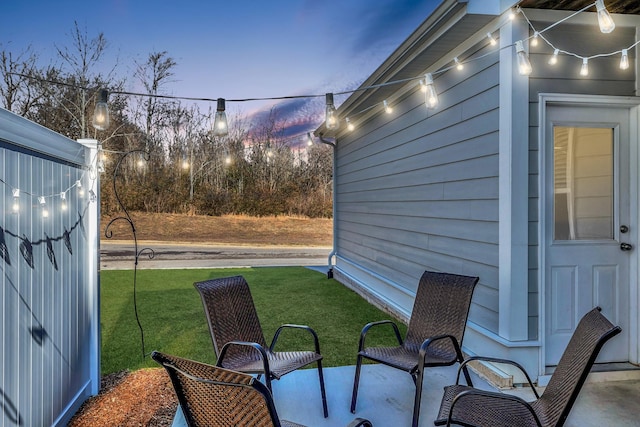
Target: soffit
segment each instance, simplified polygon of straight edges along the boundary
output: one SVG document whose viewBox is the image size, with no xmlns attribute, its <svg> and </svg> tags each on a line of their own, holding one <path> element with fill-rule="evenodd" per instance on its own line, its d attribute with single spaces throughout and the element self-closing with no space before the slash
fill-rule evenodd
<svg viewBox="0 0 640 427">
<path fill-rule="evenodd" d="M 580 10 L 594 3 L 594 0 L 522 0 L 519 4 L 520 7 L 525 8 L 562 10 L 575 11 Z M 640 2 L 627 0 L 605 0 L 605 6 L 610 13 L 623 14 L 640 14 Z M 595 11 L 595 7 L 593 7 L 591 11 Z"/>
<path fill-rule="evenodd" d="M 422 27 L 404 42 L 360 87 L 367 87 L 394 81 L 400 81 L 418 77 L 442 58 L 450 56 L 452 51 L 458 47 L 494 19 L 495 15 L 464 14 L 464 5 L 451 12 L 458 20 L 446 29 L 450 23 L 443 20 L 435 23 L 426 30 Z M 339 108 L 340 117 L 348 117 L 350 113 L 364 110 L 391 97 L 403 86 L 399 83 L 353 93 Z"/>
</svg>

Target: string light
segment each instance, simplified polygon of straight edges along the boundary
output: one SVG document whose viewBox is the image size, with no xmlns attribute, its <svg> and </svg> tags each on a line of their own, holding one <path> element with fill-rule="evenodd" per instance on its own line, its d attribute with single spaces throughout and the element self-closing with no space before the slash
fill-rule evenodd
<svg viewBox="0 0 640 427">
<path fill-rule="evenodd" d="M 433 77 L 431 73 L 427 73 L 424 80 L 425 96 L 425 105 L 429 108 L 433 108 L 437 106 L 438 102 L 438 96 L 436 91 L 434 85 Z"/>
<path fill-rule="evenodd" d="M 588 76 L 589 72 L 588 65 L 588 58 L 583 58 L 581 68 L 579 74 L 582 76 Z"/>
<path fill-rule="evenodd" d="M 534 47 L 538 46 L 539 42 L 538 43 L 539 33 L 536 31 L 534 34 L 533 38 L 531 39 L 530 44 L 533 48 Z"/>
<path fill-rule="evenodd" d="M 67 204 L 66 196 L 66 192 L 62 192 L 60 193 L 61 205 L 61 209 L 62 211 L 66 211 L 68 207 Z"/>
<path fill-rule="evenodd" d="M 333 93 L 326 93 L 325 98 L 326 98 L 325 121 L 325 125 L 328 130 L 333 130 L 338 128 L 339 122 L 337 116 L 337 112 L 334 103 Z"/>
<path fill-rule="evenodd" d="M 97 199 L 96 193 L 92 190 L 94 189 L 90 189 L 89 192 L 89 198 L 90 202 L 95 202 Z"/>
<path fill-rule="evenodd" d="M 109 118 L 108 103 L 107 105 L 108 97 L 108 90 L 102 89 L 99 93 L 99 99 L 96 103 L 94 113 L 92 124 L 95 129 L 103 131 L 108 128 L 110 119 Z"/>
<path fill-rule="evenodd" d="M 620 69 L 628 69 L 629 63 L 627 51 L 640 44 L 640 40 L 625 49 L 607 54 L 600 54 L 586 57 L 557 48 L 543 36 L 544 32 L 589 9 L 596 5 L 598 22 L 602 32 L 611 32 L 615 28 L 615 24 L 604 4 L 604 0 L 598 0 L 540 30 L 535 29 L 523 10 L 518 6 L 509 10 L 508 17 L 511 21 L 516 18 L 517 14 L 522 14 L 533 32 L 530 44 L 534 47 L 541 39 L 554 49 L 554 54 L 547 60 L 550 65 L 556 64 L 560 53 L 576 57 L 583 60 L 581 75 L 588 75 L 588 60 L 595 57 L 609 56 L 621 53 Z M 515 43 L 520 74 L 531 74 L 531 65 L 528 56 L 524 50 L 524 46 L 520 47 L 523 41 Z M 216 101 L 216 99 L 186 97 L 152 94 L 145 94 L 121 91 L 112 91 L 111 94 L 146 96 L 197 101 Z M 334 93 L 340 95 L 353 93 L 359 91 L 420 79 L 420 77 L 412 77 L 378 84 L 346 91 Z M 430 72 L 434 75 L 442 73 L 454 68 L 462 70 L 467 62 L 478 60 L 493 52 L 488 52 L 477 57 L 469 58 L 463 63 L 456 56 L 453 60 L 453 66 Z M 268 100 L 281 100 L 318 97 L 323 95 L 297 95 L 289 96 L 261 98 L 229 99 L 229 101 L 236 102 Z M 227 126 L 225 110 L 225 99 L 217 98 L 218 106 L 216 114 L 216 119 L 220 116 L 224 117 L 223 125 L 218 128 L 214 122 L 214 135 L 223 128 L 227 131 Z M 102 90 L 96 106 L 106 104 L 106 100 L 109 94 L 107 90 Z M 486 32 L 488 43 L 492 46 L 498 45 L 496 39 L 492 36 L 491 32 Z M 362 110 L 352 114 L 352 116 L 366 112 L 376 105 L 371 105 Z M 38 78 L 34 78 L 41 81 L 57 84 L 65 83 Z M 386 100 L 382 102 L 385 107 L 385 111 L 389 112 L 390 108 Z M 351 131 L 353 124 L 347 119 L 347 129 Z M 9 73 L 20 75 L 26 78 L 33 78 L 35 77 L 16 73 Z M 427 90 L 426 80 L 423 84 L 422 90 Z M 108 109 L 102 116 L 108 119 Z M 334 115 L 338 122 L 337 109 Z M 514 45 L 500 47 L 501 50 Z M 326 123 L 327 128 L 331 129 L 330 125 Z M 81 88 L 85 90 L 92 90 L 88 88 Z"/>
<path fill-rule="evenodd" d="M 225 99 L 221 98 L 217 98 L 217 107 L 214 120 L 213 133 L 214 136 L 226 136 L 228 133 L 228 124 L 225 109 Z"/>
<path fill-rule="evenodd" d="M 350 122 L 350 119 L 348 118 L 346 118 L 347 128 L 348 131 L 353 131 L 355 128 L 354 124 Z"/>
<path fill-rule="evenodd" d="M 307 146 L 313 146 L 314 142 L 310 132 L 307 132 Z M 349 120 L 348 117 L 346 120 L 348 124 Z"/>
<path fill-rule="evenodd" d="M 393 108 L 388 104 L 387 100 L 384 100 L 383 103 L 384 109 L 387 114 L 391 114 L 393 112 Z"/>
<path fill-rule="evenodd" d="M 622 49 L 621 55 L 620 68 L 620 69 L 625 70 L 627 70 L 629 67 L 628 53 L 627 49 Z"/>
<path fill-rule="evenodd" d="M 488 33 L 487 31 L 487 38 L 489 39 L 490 43 L 491 46 L 495 46 L 497 45 L 497 41 L 496 40 L 489 31 Z"/>
<path fill-rule="evenodd" d="M 46 200 L 44 196 L 39 196 L 38 199 L 40 206 L 42 210 L 41 212 L 43 218 L 48 218 L 49 216 L 49 212 L 46 205 Z"/>
<path fill-rule="evenodd" d="M 606 8 L 604 4 L 604 0 L 596 0 L 595 5 L 596 5 L 598 22 L 602 33 L 611 33 L 615 28 L 615 24 L 612 18 Z"/>
<path fill-rule="evenodd" d="M 519 74 L 529 76 L 532 71 L 532 67 L 528 57 L 524 51 L 523 43 L 521 40 L 516 42 L 516 49 L 518 68 Z"/>
<path fill-rule="evenodd" d="M 19 212 L 20 208 L 20 204 L 19 200 L 20 196 L 20 190 L 16 188 L 17 189 L 12 189 L 13 200 L 12 207 L 12 211 L 15 213 Z"/>
<path fill-rule="evenodd" d="M 77 180 L 75 184 L 77 189 L 78 196 L 81 198 L 84 197 L 85 191 L 84 193 L 84 189 L 80 180 Z"/>
</svg>

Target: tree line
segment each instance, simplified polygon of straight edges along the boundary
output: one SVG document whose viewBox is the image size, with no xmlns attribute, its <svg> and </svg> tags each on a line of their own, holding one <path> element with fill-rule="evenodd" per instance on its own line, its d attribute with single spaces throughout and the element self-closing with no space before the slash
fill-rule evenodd
<svg viewBox="0 0 640 427">
<path fill-rule="evenodd" d="M 223 137 L 213 136 L 211 130 L 213 110 L 202 111 L 197 103 L 188 104 L 175 98 L 164 98 L 175 78 L 176 61 L 165 51 L 151 53 L 142 61 L 133 63 L 134 72 L 125 78 L 118 75 L 119 63 L 106 71 L 103 64 L 109 45 L 103 33 L 91 38 L 76 22 L 69 36 L 69 46 L 55 46 L 56 61 L 43 67 L 39 54 L 29 47 L 19 52 L 12 52 L 9 45 L 0 45 L 0 101 L 2 107 L 72 139 L 95 138 L 101 143 L 103 150 L 96 164 L 101 172 L 101 209 L 103 215 L 113 215 L 121 209 L 114 193 L 114 183 L 119 197 L 127 210 L 160 213 L 180 213 L 209 215 L 240 214 L 255 216 L 282 215 L 300 215 L 312 217 L 330 217 L 332 213 L 332 149 L 322 143 L 309 146 L 292 145 L 285 136 L 286 124 L 275 107 L 260 123 L 252 123 L 240 114 L 229 118 L 229 134 Z M 109 98 L 110 125 L 103 131 L 97 131 L 90 125 L 100 88 L 107 88 L 112 92 L 123 92 L 129 84 L 144 88 L 144 95 L 111 94 Z"/>
</svg>

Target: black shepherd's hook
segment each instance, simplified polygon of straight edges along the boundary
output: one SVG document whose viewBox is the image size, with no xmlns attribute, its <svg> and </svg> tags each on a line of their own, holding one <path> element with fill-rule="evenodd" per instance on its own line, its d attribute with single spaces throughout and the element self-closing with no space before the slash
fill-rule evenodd
<svg viewBox="0 0 640 427">
<path fill-rule="evenodd" d="M 118 216 L 110 221 L 105 228 L 105 237 L 109 239 L 113 238 L 113 233 L 109 228 L 115 221 L 122 220 L 126 221 L 130 226 L 134 242 L 134 267 L 133 288 L 134 310 L 137 324 L 140 331 L 141 341 L 142 358 L 146 358 L 144 339 L 144 332 L 138 315 L 136 290 L 137 286 L 137 267 L 139 258 L 142 253 L 146 251 L 149 259 L 153 259 L 155 255 L 154 251 L 150 248 L 143 248 L 139 251 L 136 231 L 134 223 L 126 208 L 120 198 L 117 189 L 117 180 L 119 169 L 124 159 L 131 154 L 136 153 L 141 153 L 148 162 L 150 153 L 144 150 L 137 149 L 124 153 L 120 158 L 114 169 L 113 180 L 113 191 L 119 205 L 124 213 L 124 216 Z"/>
</svg>

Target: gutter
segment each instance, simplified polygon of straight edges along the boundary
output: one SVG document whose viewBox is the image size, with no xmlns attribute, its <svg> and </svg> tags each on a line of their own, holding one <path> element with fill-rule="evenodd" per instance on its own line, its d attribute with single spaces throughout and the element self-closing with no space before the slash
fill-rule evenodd
<svg viewBox="0 0 640 427">
<path fill-rule="evenodd" d="M 328 256 L 328 265 L 327 278 L 329 279 L 333 277 L 333 267 L 332 260 L 337 254 L 337 223 L 336 219 L 337 213 L 337 204 L 336 165 L 336 147 L 337 139 L 331 140 L 324 139 L 324 134 L 320 132 L 317 136 L 321 142 L 332 147 L 333 156 L 332 157 L 332 205 L 333 227 L 333 241 L 332 250 Z"/>
</svg>

